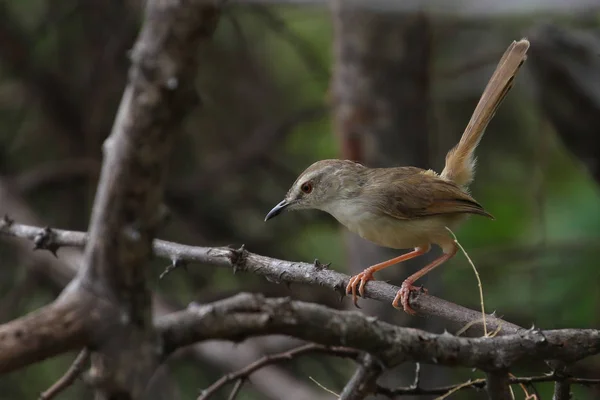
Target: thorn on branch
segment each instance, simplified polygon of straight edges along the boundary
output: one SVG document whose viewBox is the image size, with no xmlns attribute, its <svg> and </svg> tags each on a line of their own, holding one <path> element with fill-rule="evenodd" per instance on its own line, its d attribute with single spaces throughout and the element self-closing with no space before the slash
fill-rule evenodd
<svg viewBox="0 0 600 400">
<path fill-rule="evenodd" d="M 331 262 L 325 264 L 321 263 L 318 259 L 315 259 L 313 264 L 315 268 L 316 269 L 320 271 L 320 270 L 329 269 Z"/>
<path fill-rule="evenodd" d="M 7 215 L 6 213 L 0 222 L 0 229 L 11 227 L 14 222 L 14 220 Z"/>
<path fill-rule="evenodd" d="M 344 281 L 342 280 L 340 280 L 336 282 L 333 287 L 334 291 L 340 294 L 340 302 L 343 301 L 343 300 L 346 295 L 346 285 Z"/>
<path fill-rule="evenodd" d="M 160 280 L 161 280 L 167 275 L 174 270 L 180 267 L 187 271 L 187 262 L 180 258 L 176 257 L 175 257 L 171 259 L 171 264 L 166 267 L 164 271 L 160 274 L 159 279 Z"/>
<path fill-rule="evenodd" d="M 56 235 L 52 229 L 47 226 L 36 235 L 33 240 L 34 244 L 33 251 L 43 249 L 50 251 L 58 259 L 57 250 L 61 247 L 56 241 Z"/>
<path fill-rule="evenodd" d="M 247 251 L 244 244 L 238 249 L 231 249 L 230 260 L 233 270 L 234 275 L 238 269 L 242 269 L 245 263 L 247 256 Z"/>
</svg>

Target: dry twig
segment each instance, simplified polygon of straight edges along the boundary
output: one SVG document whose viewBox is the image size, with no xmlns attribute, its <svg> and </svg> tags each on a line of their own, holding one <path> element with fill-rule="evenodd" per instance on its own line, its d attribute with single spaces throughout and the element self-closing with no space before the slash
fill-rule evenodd
<svg viewBox="0 0 600 400">
<path fill-rule="evenodd" d="M 359 351 L 350 348 L 325 346 L 314 344 L 307 344 L 288 351 L 272 355 L 267 355 L 243 368 L 233 373 L 225 375 L 218 380 L 202 392 L 197 400 L 206 400 L 224 386 L 233 381 L 237 381 L 236 386 L 230 397 L 236 394 L 245 380 L 254 372 L 268 365 L 287 360 L 293 359 L 302 355 L 313 353 L 320 353 L 333 355 L 341 357 L 357 358 Z"/>
<path fill-rule="evenodd" d="M 40 395 L 39 400 L 49 400 L 53 398 L 63 391 L 75 382 L 82 372 L 85 365 L 89 359 L 90 354 L 89 350 L 86 348 L 81 351 L 65 374 L 54 384 Z"/>
</svg>

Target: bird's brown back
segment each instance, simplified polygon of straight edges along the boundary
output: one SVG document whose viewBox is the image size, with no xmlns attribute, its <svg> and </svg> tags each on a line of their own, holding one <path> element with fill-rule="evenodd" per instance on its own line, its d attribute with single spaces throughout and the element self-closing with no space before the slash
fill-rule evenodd
<svg viewBox="0 0 600 400">
<path fill-rule="evenodd" d="M 456 184 L 441 178 L 433 172 L 414 167 L 397 167 L 395 168 L 378 168 L 372 169 L 366 168 L 363 172 L 365 176 L 365 183 L 362 189 L 361 197 L 379 212 L 401 220 L 416 219 L 424 217 L 445 214 L 477 214 L 493 218 L 478 202 Z"/>
</svg>

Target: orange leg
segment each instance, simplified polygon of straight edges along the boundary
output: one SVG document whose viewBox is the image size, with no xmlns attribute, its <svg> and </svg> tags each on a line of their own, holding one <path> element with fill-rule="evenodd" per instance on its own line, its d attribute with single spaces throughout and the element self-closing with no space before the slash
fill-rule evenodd
<svg viewBox="0 0 600 400">
<path fill-rule="evenodd" d="M 409 277 L 402 283 L 401 287 L 392 303 L 395 308 L 399 308 L 399 302 L 401 302 L 404 311 L 411 315 L 415 315 L 417 313 L 410 307 L 409 303 L 410 291 L 423 289 L 420 287 L 416 287 L 412 284 L 431 271 L 451 258 L 457 253 L 458 248 L 455 244 L 451 251 L 444 254 L 426 266 Z"/>
<path fill-rule="evenodd" d="M 357 287 L 359 284 L 358 291 L 361 297 L 364 297 L 364 290 L 366 283 L 370 280 L 374 280 L 373 274 L 378 271 L 401 262 L 411 259 L 424 254 L 430 250 L 430 246 L 425 247 L 418 247 L 410 252 L 381 263 L 372 266 L 366 269 L 362 272 L 352 277 L 349 282 L 346 289 L 347 294 L 352 294 L 354 306 L 358 307 L 357 302 Z"/>
</svg>

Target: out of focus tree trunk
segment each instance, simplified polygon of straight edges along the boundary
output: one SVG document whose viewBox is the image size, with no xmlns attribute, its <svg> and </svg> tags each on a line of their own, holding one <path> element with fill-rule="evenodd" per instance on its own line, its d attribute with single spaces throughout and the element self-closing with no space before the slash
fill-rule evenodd
<svg viewBox="0 0 600 400">
<path fill-rule="evenodd" d="M 556 130 L 563 143 L 585 166 L 596 181 L 600 183 L 600 35 L 589 31 L 575 30 L 552 25 L 542 25 L 532 32 L 532 46 L 529 66 L 533 71 L 532 76 L 537 88 L 537 97 L 543 111 Z"/>
<path fill-rule="evenodd" d="M 337 0 L 333 9 L 335 30 L 334 47 L 334 70 L 330 90 L 333 104 L 335 129 L 340 145 L 342 158 L 351 159 L 371 167 L 384 167 L 409 165 L 427 168 L 431 165 L 429 153 L 428 128 L 428 110 L 429 104 L 431 32 L 428 18 L 422 14 L 380 13 L 347 7 Z M 356 274 L 371 265 L 391 258 L 407 251 L 384 249 L 364 240 L 357 235 L 348 232 L 346 241 L 348 258 L 349 273 Z M 430 330 L 435 328 L 424 318 L 413 317 L 386 304 L 360 299 L 360 304 L 366 313 L 404 325 L 418 326 Z M 377 279 L 389 279 L 398 284 L 412 273 L 432 259 L 430 254 L 410 262 L 391 267 L 377 274 Z M 408 383 L 413 379 L 412 367 L 406 366 L 400 375 L 397 370 L 389 374 L 390 384 Z M 435 273 L 418 282 L 435 291 Z M 433 383 L 440 382 L 440 373 L 431 374 L 424 371 L 423 379 Z"/>
</svg>

